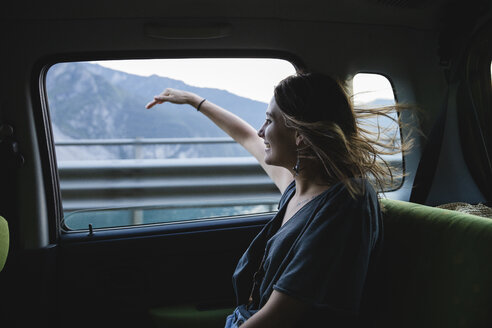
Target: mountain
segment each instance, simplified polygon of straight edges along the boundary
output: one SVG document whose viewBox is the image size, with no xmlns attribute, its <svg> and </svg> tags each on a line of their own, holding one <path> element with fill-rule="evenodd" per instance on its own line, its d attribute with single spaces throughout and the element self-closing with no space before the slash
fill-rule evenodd
<svg viewBox="0 0 492 328">
<path fill-rule="evenodd" d="M 46 83 L 51 118 L 54 129 L 55 140 L 80 139 L 150 138 L 211 137 L 222 137 L 226 135 L 205 117 L 189 106 L 177 105 L 167 103 L 147 111 L 143 106 L 166 88 L 176 88 L 193 92 L 227 109 L 241 117 L 255 127 L 259 127 L 263 121 L 267 104 L 235 95 L 227 91 L 209 88 L 201 88 L 190 86 L 181 81 L 155 75 L 144 77 L 130 74 L 89 63 L 61 63 L 53 66 L 48 72 Z M 154 150 L 147 149 L 147 156 L 151 153 L 162 155 L 162 148 L 166 147 L 164 157 L 210 156 L 214 154 L 236 156 L 245 153 L 241 150 L 230 150 L 239 147 L 232 145 L 223 145 L 221 150 L 212 151 L 205 149 L 212 146 L 153 146 Z M 116 156 L 126 158 L 132 152 L 121 148 L 110 152 L 121 154 Z"/>
</svg>

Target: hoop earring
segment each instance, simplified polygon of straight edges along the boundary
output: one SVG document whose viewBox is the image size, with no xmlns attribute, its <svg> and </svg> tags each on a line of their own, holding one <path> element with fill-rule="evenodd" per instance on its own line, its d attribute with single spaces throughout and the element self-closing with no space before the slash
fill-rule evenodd
<svg viewBox="0 0 492 328">
<path fill-rule="evenodd" d="M 298 151 L 297 154 L 297 160 L 295 166 L 293 168 L 294 173 L 295 171 L 294 177 L 298 176 L 300 169 L 300 159 Z"/>
</svg>

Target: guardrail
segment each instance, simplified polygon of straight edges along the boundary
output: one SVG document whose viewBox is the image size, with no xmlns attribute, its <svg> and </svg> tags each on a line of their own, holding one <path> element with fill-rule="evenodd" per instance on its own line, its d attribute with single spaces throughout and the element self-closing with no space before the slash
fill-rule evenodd
<svg viewBox="0 0 492 328">
<path fill-rule="evenodd" d="M 142 150 L 144 146 L 169 145 L 188 145 L 192 144 L 201 145 L 226 144 L 233 144 L 237 143 L 231 138 L 227 137 L 218 138 L 217 136 L 212 138 L 141 138 L 101 139 L 77 139 L 56 141 L 55 146 L 60 147 L 75 146 L 79 147 L 84 146 L 133 146 L 135 159 L 143 159 L 143 152 Z"/>
<path fill-rule="evenodd" d="M 135 206 L 150 207 L 154 206 L 171 207 L 253 204 L 276 203 L 279 198 L 278 190 L 253 157 L 243 158 L 208 158 L 186 159 L 145 160 L 73 161 L 62 162 L 58 163 L 61 190 L 64 210 L 69 211 L 96 208 L 109 208 Z"/>
<path fill-rule="evenodd" d="M 68 211 L 104 207 L 133 206 L 185 206 L 189 204 L 205 205 L 209 204 L 250 203 L 259 198 L 278 199 L 278 192 L 272 182 L 253 157 L 169 159 L 147 160 L 138 158 L 131 160 L 63 161 L 58 163 L 60 180 L 64 209 Z M 115 139 L 109 140 L 87 139 L 56 141 L 56 147 L 67 146 L 97 146 L 132 145 L 137 148 L 146 145 L 195 144 L 217 144 L 236 143 L 232 138 L 182 138 L 138 139 Z"/>
<path fill-rule="evenodd" d="M 245 214 L 253 212 L 268 212 L 276 210 L 280 195 L 278 190 L 254 158 L 210 158 L 188 159 L 145 160 L 94 161 L 80 162 L 59 162 L 60 185 L 65 218 L 69 217 L 68 227 L 75 230 L 87 228 L 89 222 L 95 227 L 105 227 L 137 224 L 202 218 L 218 215 L 216 208 L 221 208 L 231 215 Z M 119 217 L 108 223 L 96 217 L 107 217 L 106 213 Z M 146 213 L 159 213 L 159 217 L 153 222 Z M 199 209 L 198 213 L 191 216 L 183 214 L 194 210 Z M 176 214 L 172 214 L 172 209 L 179 209 Z M 112 209 L 104 214 L 104 209 Z"/>
<path fill-rule="evenodd" d="M 102 139 L 82 139 L 62 140 L 56 141 L 55 146 L 73 146 L 110 145 L 159 145 L 182 144 L 219 144 L 236 143 L 233 139 L 227 137 L 221 138 L 212 137 L 214 138 L 142 138 Z"/>
</svg>

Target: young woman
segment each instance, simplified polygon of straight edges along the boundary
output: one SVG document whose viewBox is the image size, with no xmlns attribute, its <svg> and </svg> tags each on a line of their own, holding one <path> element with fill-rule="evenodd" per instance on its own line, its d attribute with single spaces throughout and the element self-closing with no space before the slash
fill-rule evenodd
<svg viewBox="0 0 492 328">
<path fill-rule="evenodd" d="M 385 144 L 371 139 L 357 124 L 357 115 L 343 87 L 331 77 L 320 74 L 301 74 L 285 78 L 275 89 L 274 95 L 266 111 L 266 118 L 262 127 L 257 131 L 242 119 L 195 94 L 168 88 L 145 107 L 149 108 L 165 102 L 192 105 L 232 137 L 255 157 L 282 193 L 278 212 L 253 241 L 240 260 L 233 276 L 233 282 L 238 308 L 227 318 L 226 327 L 309 327 L 321 324 L 332 327 L 368 326 L 367 315 L 370 303 L 374 303 L 370 292 L 375 276 L 374 272 L 383 237 L 381 215 L 377 194 L 370 181 L 379 188 L 392 178 L 389 168 L 376 159 L 385 151 Z M 395 152 L 392 142 L 386 149 L 388 153 Z"/>
</svg>

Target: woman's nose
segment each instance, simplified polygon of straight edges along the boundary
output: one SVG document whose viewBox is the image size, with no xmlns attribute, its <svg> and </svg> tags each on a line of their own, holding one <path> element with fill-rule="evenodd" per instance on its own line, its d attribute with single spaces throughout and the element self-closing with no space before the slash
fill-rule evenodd
<svg viewBox="0 0 492 328">
<path fill-rule="evenodd" d="M 258 131 L 257 133 L 260 138 L 264 138 L 264 125 L 262 125 Z"/>
</svg>

